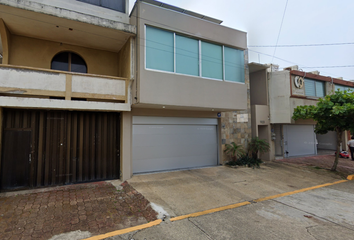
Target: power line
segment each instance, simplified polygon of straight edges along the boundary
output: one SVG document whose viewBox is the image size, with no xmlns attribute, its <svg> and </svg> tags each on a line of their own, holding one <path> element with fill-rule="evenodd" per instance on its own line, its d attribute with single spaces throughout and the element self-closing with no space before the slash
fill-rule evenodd
<svg viewBox="0 0 354 240">
<path fill-rule="evenodd" d="M 273 54 L 273 56 L 271 62 L 273 62 L 273 59 L 275 55 L 279 39 L 282 28 L 283 23 L 286 12 L 288 1 L 288 0 L 286 2 L 286 4 L 284 10 L 282 19 L 280 27 L 278 34 L 278 35 L 275 48 Z"/>
<path fill-rule="evenodd" d="M 254 48 L 261 47 L 305 47 L 322 46 L 329 46 L 346 45 L 354 45 L 354 42 L 348 42 L 346 43 L 332 43 L 314 44 L 302 44 L 284 45 L 249 45 L 248 47 Z"/>
<path fill-rule="evenodd" d="M 354 67 L 354 65 L 343 65 L 341 66 L 323 66 L 309 67 L 302 67 L 305 68 L 346 68 L 349 67 L 347 68 Z"/>
<path fill-rule="evenodd" d="M 278 57 L 273 57 L 275 58 L 288 63 L 292 64 L 297 65 L 301 68 L 318 68 L 316 67 L 306 67 L 305 65 L 289 61 Z M 251 50 L 249 49 L 248 51 L 256 53 L 267 56 L 272 57 L 272 55 L 263 53 L 258 51 Z M 338 75 L 339 76 L 338 74 L 334 74 L 329 72 L 323 71 L 323 73 L 326 73 L 332 76 Z M 345 77 L 346 79 L 350 79 L 351 78 Z M 323 68 L 325 67 L 321 67 L 319 68 Z M 346 65 L 349 66 L 351 65 Z"/>
<path fill-rule="evenodd" d="M 248 51 L 254 52 L 263 55 L 272 57 L 272 62 L 274 57 L 275 58 L 279 60 L 304 67 L 301 68 L 325 68 L 354 67 L 354 65 L 338 66 L 332 66 L 324 67 L 326 66 L 314 67 L 306 67 L 304 65 L 296 63 L 277 57 L 275 57 L 275 50 L 273 55 L 271 55 L 256 51 L 248 49 Z M 114 40 L 118 42 L 122 42 L 123 41 L 117 39 L 105 36 L 95 33 L 79 30 L 75 30 L 78 31 L 110 39 Z M 352 43 L 343 43 L 321 44 L 306 44 L 309 45 L 345 45 L 354 44 L 354 42 Z M 154 23 L 156 23 L 160 25 L 169 27 L 168 25 L 161 23 L 153 21 L 133 15 L 131 15 L 138 18 L 144 20 Z M 44 23 L 51 25 L 58 26 L 57 24 L 50 23 L 27 17 L 27 20 L 28 19 Z M 161 43 L 145 39 L 144 37 L 140 37 L 136 36 L 137 39 L 140 39 L 144 41 L 148 41 L 157 43 L 160 45 L 166 45 Z M 263 46 L 272 47 L 294 46 L 301 46 L 299 45 L 277 45 L 273 46 L 267 45 L 269 46 L 265 45 Z M 196 33 L 192 33 L 184 30 L 176 28 L 176 30 L 180 30 L 181 32 L 186 34 L 187 33 L 192 36 Z M 287 6 L 288 0 L 287 1 L 284 11 L 281 27 L 283 22 Z M 3 13 L 21 17 L 26 18 L 26 17 L 20 16 L 18 15 L 0 11 L 1 12 Z M 170 52 L 171 51 L 162 50 L 157 48 L 151 47 L 148 48 L 150 48 L 162 51 Z M 185 56 L 190 58 L 194 58 L 192 56 L 178 53 L 180 54 L 178 55 Z M 244 67 L 238 64 L 234 67 L 240 68 Z M 147 47 L 149 47 L 143 44 L 139 44 L 140 46 Z M 281 28 L 280 29 L 277 42 L 279 39 Z M 211 59 L 215 59 L 217 58 L 209 57 L 211 63 Z M 248 46 L 251 47 L 262 47 L 260 46 Z M 69 28 L 66 26 L 62 26 L 58 25 L 61 27 L 65 27 Z M 336 74 L 329 73 L 329 74 L 334 75 Z M 183 50 L 187 53 L 184 49 L 180 49 Z M 211 39 L 207 39 L 205 40 L 209 40 Z M 225 63 L 227 63 L 226 60 Z"/>
</svg>

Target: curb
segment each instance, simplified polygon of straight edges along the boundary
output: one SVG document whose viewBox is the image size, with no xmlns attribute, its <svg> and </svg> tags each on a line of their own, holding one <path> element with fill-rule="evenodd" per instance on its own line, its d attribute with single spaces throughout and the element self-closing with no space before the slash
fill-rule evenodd
<svg viewBox="0 0 354 240">
<path fill-rule="evenodd" d="M 189 218 L 196 217 L 208 214 L 236 208 L 256 203 L 277 198 L 291 195 L 312 190 L 346 182 L 350 180 L 354 180 L 354 175 L 350 175 L 346 178 L 349 180 L 343 180 L 337 181 L 332 183 L 328 183 L 311 187 L 301 189 L 293 191 L 266 197 L 234 204 L 229 205 L 222 207 L 211 209 L 204 211 L 194 213 L 180 216 L 169 219 L 172 222 Z M 163 221 L 159 219 L 152 222 L 145 224 L 125 229 L 118 230 L 113 232 L 105 233 L 107 234 L 98 235 L 88 238 L 82 240 L 99 240 L 127 233 L 152 227 L 158 225 Z"/>
</svg>

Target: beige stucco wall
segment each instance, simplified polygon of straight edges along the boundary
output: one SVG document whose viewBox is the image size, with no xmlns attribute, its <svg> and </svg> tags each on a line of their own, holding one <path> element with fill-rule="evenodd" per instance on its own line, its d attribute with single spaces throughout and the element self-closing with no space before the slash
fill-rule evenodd
<svg viewBox="0 0 354 240">
<path fill-rule="evenodd" d="M 130 38 L 126 43 L 118 54 L 118 75 L 125 78 L 132 79 L 134 75 L 133 74 L 134 59 L 133 50 L 134 39 L 132 38 Z"/>
<path fill-rule="evenodd" d="M 121 128 L 120 141 L 121 145 L 120 150 L 121 148 L 120 157 L 120 172 L 121 170 L 120 176 L 120 180 L 124 181 L 130 179 L 132 176 L 132 116 L 131 112 L 122 112 L 121 115 Z"/>
<path fill-rule="evenodd" d="M 135 104 L 163 105 L 177 107 L 193 107 L 199 110 L 206 108 L 210 110 L 223 111 L 245 109 L 247 108 L 247 86 L 243 83 L 233 83 L 171 73 L 149 70 L 145 70 L 145 25 L 149 25 L 180 33 L 203 40 L 214 42 L 241 49 L 246 49 L 246 33 L 239 31 L 183 14 L 144 3 L 140 2 L 131 15 L 131 24 L 137 24 L 137 28 L 138 36 L 136 45 L 138 50 L 138 71 L 137 82 L 133 86 L 133 97 L 137 99 L 132 102 Z"/>
<path fill-rule="evenodd" d="M 0 19 L 0 33 L 2 48 L 2 56 L 3 54 L 2 60 L 2 64 L 8 64 L 9 60 L 9 49 L 11 45 L 11 34 L 8 30 L 2 19 Z"/>
<path fill-rule="evenodd" d="M 118 54 L 111 52 L 81 47 L 72 45 L 63 44 L 58 42 L 54 42 L 20 36 L 13 35 L 11 41 L 10 52 L 10 59 L 9 64 L 14 65 L 50 69 L 52 58 L 58 53 L 64 51 L 71 51 L 76 53 L 82 57 L 86 62 L 88 70 L 88 73 L 95 74 L 113 76 L 118 76 L 118 72 L 117 68 L 118 64 Z"/>
</svg>

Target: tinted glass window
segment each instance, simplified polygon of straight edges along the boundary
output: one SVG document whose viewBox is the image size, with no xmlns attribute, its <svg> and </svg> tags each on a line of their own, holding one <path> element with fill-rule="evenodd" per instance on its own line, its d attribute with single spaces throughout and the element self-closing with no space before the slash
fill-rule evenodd
<svg viewBox="0 0 354 240">
<path fill-rule="evenodd" d="M 210 43 L 204 42 L 202 42 L 201 45 L 202 53 L 201 51 L 202 61 L 202 76 L 204 77 L 216 79 L 223 79 L 223 59 L 222 46 Z"/>
<path fill-rule="evenodd" d="M 176 72 L 179 73 L 197 76 L 199 76 L 199 44 L 198 40 L 192 39 L 187 37 L 176 35 Z"/>
<path fill-rule="evenodd" d="M 87 66 L 84 60 L 78 55 L 74 53 L 70 52 L 64 52 L 57 54 L 53 59 L 51 63 L 51 69 L 55 70 L 68 71 L 82 73 L 87 73 Z"/>
<path fill-rule="evenodd" d="M 58 54 L 53 58 L 51 65 L 51 69 L 57 70 L 68 71 L 69 71 L 69 63 L 68 61 L 69 57 L 69 53 L 67 52 L 63 52 Z"/>
<path fill-rule="evenodd" d="M 244 56 L 243 51 L 227 47 L 224 47 L 224 60 L 225 76 L 225 80 L 229 81 L 238 82 L 244 82 Z"/>
<path fill-rule="evenodd" d="M 173 72 L 174 70 L 174 37 L 173 33 L 159 29 L 147 26 L 146 29 L 146 67 L 152 69 Z"/>
<path fill-rule="evenodd" d="M 115 10 L 117 10 L 117 11 L 125 13 L 125 1 L 123 0 L 101 0 L 101 6 L 104 7 Z"/>
<path fill-rule="evenodd" d="M 86 73 L 87 73 L 87 69 L 85 61 L 79 56 L 76 54 L 71 53 L 71 72 Z"/>
<path fill-rule="evenodd" d="M 124 13 L 125 13 L 125 0 L 78 0 L 78 1 L 87 3 L 103 7 L 118 11 Z"/>
</svg>

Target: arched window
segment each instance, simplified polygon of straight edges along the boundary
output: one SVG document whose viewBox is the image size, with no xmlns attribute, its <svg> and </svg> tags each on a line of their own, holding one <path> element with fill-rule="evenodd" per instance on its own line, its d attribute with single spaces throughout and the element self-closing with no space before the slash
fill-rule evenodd
<svg viewBox="0 0 354 240">
<path fill-rule="evenodd" d="M 72 52 L 61 52 L 54 56 L 51 63 L 51 69 L 56 70 L 66 71 L 82 73 L 87 73 L 87 66 L 83 58 L 76 54 Z"/>
</svg>

